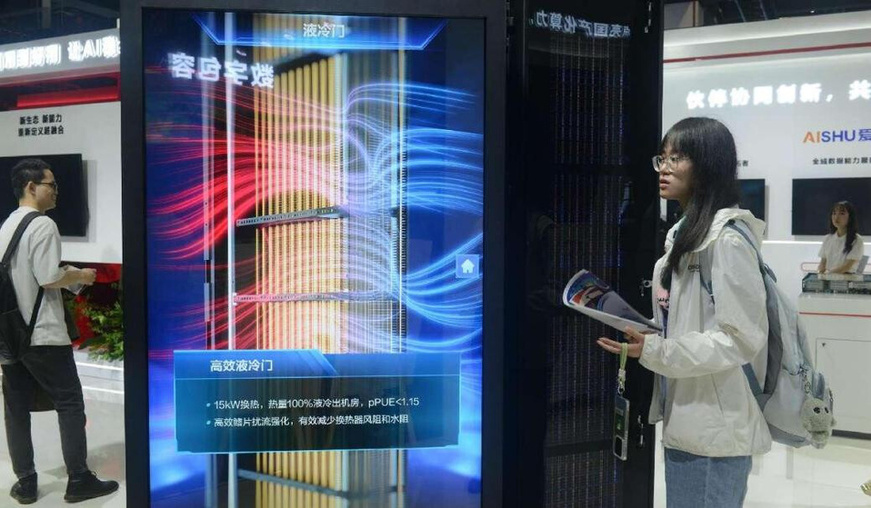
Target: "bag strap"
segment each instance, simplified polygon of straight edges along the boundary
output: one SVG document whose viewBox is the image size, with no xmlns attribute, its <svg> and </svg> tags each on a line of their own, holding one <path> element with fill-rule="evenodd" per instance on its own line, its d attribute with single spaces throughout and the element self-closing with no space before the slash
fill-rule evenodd
<svg viewBox="0 0 871 508">
<path fill-rule="evenodd" d="M 4 255 L 2 260 L 2 264 L 8 264 L 15 252 L 26 229 L 35 218 L 43 214 L 37 211 L 33 211 L 28 213 L 20 222 L 16 229 Z"/>
<path fill-rule="evenodd" d="M 774 274 L 764 262 L 760 251 L 746 230 L 740 226 L 736 224 L 734 220 L 729 220 L 725 227 L 735 231 L 740 234 L 751 247 L 755 253 L 760 273 L 764 278 L 766 274 L 776 282 L 777 280 Z M 704 274 L 704 270 L 700 267 L 699 271 L 702 285 L 711 297 L 713 297 L 713 290 L 711 281 L 705 279 Z M 699 263 L 701 264 L 704 256 L 699 255 Z"/>
<path fill-rule="evenodd" d="M 757 261 L 760 271 L 763 276 L 769 271 L 766 266 L 763 260 L 762 255 L 755 243 L 754 243 L 745 229 L 737 225 L 734 220 L 730 220 L 727 224 L 726 227 L 739 233 L 751 247 L 756 255 Z"/>
<path fill-rule="evenodd" d="M 27 337 L 31 337 L 35 328 L 36 322 L 44 294 L 44 288 L 41 286 L 39 286 L 37 297 L 32 312 L 31 319 L 28 325 Z"/>
<path fill-rule="evenodd" d="M 742 236 L 755 252 L 760 272 L 764 278 L 767 273 L 773 277 L 771 271 L 767 269 L 762 259 L 762 255 L 746 231 L 736 224 L 734 220 L 727 221 L 726 227 L 737 232 Z M 759 383 L 751 364 L 747 363 L 742 366 L 742 368 L 748 381 L 749 386 L 754 397 L 757 397 L 763 393 L 763 389 Z M 700 266 L 699 273 L 701 284 L 711 298 L 714 297 L 713 293 L 712 282 L 705 279 L 704 274 L 705 270 L 702 264 L 705 256 L 699 254 L 699 261 Z"/>
<path fill-rule="evenodd" d="M 754 397 L 757 397 L 763 394 L 763 388 L 759 383 L 755 373 L 751 364 L 747 363 L 742 366 L 743 370 L 748 381 L 749 386 Z"/>
<path fill-rule="evenodd" d="M 2 259 L 2 266 L 7 266 L 16 250 L 25 231 L 32 221 L 43 214 L 37 211 L 33 211 L 28 213 L 21 221 L 17 227 Z M 31 337 L 36 324 L 38 314 L 44 294 L 44 288 L 39 284 L 38 294 L 32 312 L 30 321 L 28 325 L 27 337 Z"/>
</svg>

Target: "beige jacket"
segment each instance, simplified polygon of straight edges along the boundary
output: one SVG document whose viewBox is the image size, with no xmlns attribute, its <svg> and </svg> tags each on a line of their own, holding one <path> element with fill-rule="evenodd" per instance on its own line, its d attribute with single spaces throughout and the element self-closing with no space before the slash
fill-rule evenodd
<svg viewBox="0 0 871 508">
<path fill-rule="evenodd" d="M 768 326 L 764 285 L 754 250 L 738 232 L 724 228 L 730 220 L 744 221 L 759 241 L 766 225 L 746 210 L 728 208 L 717 213 L 706 237 L 697 248 L 682 258 L 680 275 L 674 274 L 668 301 L 666 336 L 647 335 L 640 360 L 642 365 L 657 374 L 649 417 L 651 422 L 663 421 L 663 443 L 665 447 L 709 457 L 743 456 L 767 452 L 771 446 L 771 437 L 766 423 L 748 384 L 742 365 L 751 363 L 760 381 L 765 377 Z M 661 325 L 665 315 L 658 300 L 666 296 L 660 285 L 660 275 L 672 246 L 678 223 L 667 235 L 665 256 L 657 261 L 654 270 L 654 316 Z M 699 272 L 700 257 L 711 263 L 711 279 L 716 305 L 702 285 Z"/>
</svg>

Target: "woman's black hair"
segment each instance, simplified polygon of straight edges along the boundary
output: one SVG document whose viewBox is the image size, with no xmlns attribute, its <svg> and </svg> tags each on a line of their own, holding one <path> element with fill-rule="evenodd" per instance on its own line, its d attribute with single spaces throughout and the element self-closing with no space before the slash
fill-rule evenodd
<svg viewBox="0 0 871 508">
<path fill-rule="evenodd" d="M 699 117 L 690 117 L 677 122 L 665 135 L 660 146 L 660 154 L 670 148 L 672 154 L 688 158 L 692 164 L 690 179 L 691 196 L 683 213 L 683 221 L 675 235 L 674 242 L 661 277 L 663 288 L 670 289 L 672 271 L 679 273 L 681 258 L 699 245 L 706 235 L 718 210 L 738 205 L 739 197 L 739 187 L 737 177 L 737 152 L 733 136 L 725 125 L 714 119 Z"/>
<path fill-rule="evenodd" d="M 848 221 L 845 241 L 844 254 L 848 254 L 852 249 L 857 236 L 859 226 L 854 205 L 848 201 L 840 201 L 833 205 L 830 212 L 829 224 L 830 232 L 832 233 L 836 233 L 837 229 L 831 221 L 831 215 L 837 208 L 842 208 L 847 212 L 849 217 Z"/>
</svg>

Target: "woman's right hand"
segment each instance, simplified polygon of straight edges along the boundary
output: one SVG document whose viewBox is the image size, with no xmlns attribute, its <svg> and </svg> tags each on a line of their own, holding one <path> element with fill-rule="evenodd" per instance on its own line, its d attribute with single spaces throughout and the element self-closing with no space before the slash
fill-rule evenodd
<svg viewBox="0 0 871 508">
<path fill-rule="evenodd" d="M 645 335 L 631 327 L 627 327 L 624 331 L 624 335 L 628 341 L 627 356 L 633 358 L 640 358 L 643 348 L 645 340 Z M 596 341 L 600 347 L 609 352 L 615 354 L 621 354 L 622 343 L 613 340 L 605 337 L 601 337 Z"/>
</svg>

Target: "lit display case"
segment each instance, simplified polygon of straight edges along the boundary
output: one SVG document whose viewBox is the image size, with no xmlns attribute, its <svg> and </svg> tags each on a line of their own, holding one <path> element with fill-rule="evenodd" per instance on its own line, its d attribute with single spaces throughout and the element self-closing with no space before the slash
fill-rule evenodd
<svg viewBox="0 0 871 508">
<path fill-rule="evenodd" d="M 143 51 L 124 63 L 139 110 L 124 109 L 131 146 L 124 158 L 136 167 L 125 181 L 127 257 L 128 277 L 145 287 L 144 313 L 128 315 L 129 336 L 128 372 L 141 372 L 127 389 L 147 395 L 141 408 L 127 408 L 131 442 L 139 418 L 146 417 L 148 441 L 135 443 L 132 467 L 149 479 L 131 499 L 153 506 L 353 506 L 481 506 L 482 500 L 484 385 L 501 386 L 498 379 L 484 382 L 488 354 L 498 355 L 498 340 L 485 349 L 485 337 L 501 335 L 497 304 L 487 313 L 484 293 L 499 284 L 501 250 L 487 248 L 502 235 L 485 233 L 485 221 L 497 222 L 501 209 L 500 176 L 485 177 L 502 162 L 491 148 L 502 136 L 501 112 L 487 113 L 484 101 L 500 94 L 484 62 L 500 65 L 500 58 L 487 57 L 486 28 L 497 8 L 477 8 L 389 15 L 390 10 L 346 15 L 329 12 L 285 13 L 262 10 L 211 11 L 148 4 L 130 10 L 143 28 L 135 37 Z"/>
<path fill-rule="evenodd" d="M 576 269 L 593 268 L 642 309 L 648 264 L 652 265 L 656 232 L 649 156 L 658 144 L 660 5 L 625 2 L 594 7 L 543 3 L 345 1 L 291 4 L 268 0 L 251 3 L 145 0 L 123 5 L 122 53 L 125 276 L 127 473 L 129 506 L 329 507 L 632 506 L 652 500 L 652 447 L 637 443 L 651 432 L 629 421 L 628 462 L 616 461 L 603 446 L 612 423 L 613 362 L 589 340 L 602 329 L 578 316 L 566 316 L 552 298 Z M 643 373 L 630 371 L 632 407 L 644 405 Z"/>
</svg>

